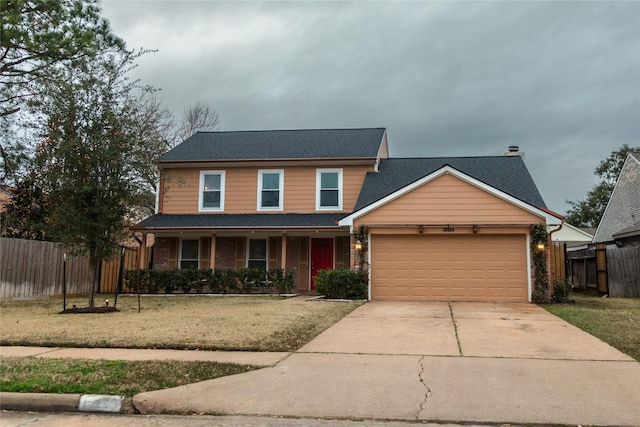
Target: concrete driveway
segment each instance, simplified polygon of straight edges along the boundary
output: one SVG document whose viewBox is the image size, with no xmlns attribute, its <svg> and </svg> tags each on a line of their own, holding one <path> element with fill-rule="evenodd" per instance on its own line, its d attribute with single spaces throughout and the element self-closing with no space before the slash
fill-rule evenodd
<svg viewBox="0 0 640 427">
<path fill-rule="evenodd" d="M 394 302 L 372 301 L 359 308 L 302 348 L 299 352 L 324 353 L 389 354 L 406 355 L 486 357 L 568 360 L 607 360 L 632 361 L 630 357 L 537 306 L 532 304 L 443 302 Z"/>
<path fill-rule="evenodd" d="M 604 343 L 531 304 L 369 302 L 353 312 L 295 353 L 275 366 L 243 374 L 135 396 L 134 404 L 143 413 L 170 411 L 308 417 L 361 418 L 442 422 L 578 424 L 599 425 L 640 425 L 640 364 Z"/>
</svg>

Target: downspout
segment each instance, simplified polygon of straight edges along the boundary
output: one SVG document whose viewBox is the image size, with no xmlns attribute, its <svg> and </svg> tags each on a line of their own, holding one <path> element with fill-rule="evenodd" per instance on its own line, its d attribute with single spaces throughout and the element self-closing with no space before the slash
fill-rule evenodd
<svg viewBox="0 0 640 427">
<path fill-rule="evenodd" d="M 558 228 L 549 232 L 548 235 L 548 247 L 549 249 L 547 253 L 548 267 L 548 272 L 550 288 L 551 293 L 553 294 L 554 285 L 553 278 L 554 273 L 553 268 L 553 264 L 551 258 L 551 253 L 553 246 L 553 242 L 552 235 L 557 232 L 561 230 L 563 226 L 563 222 L 561 222 Z"/>
</svg>

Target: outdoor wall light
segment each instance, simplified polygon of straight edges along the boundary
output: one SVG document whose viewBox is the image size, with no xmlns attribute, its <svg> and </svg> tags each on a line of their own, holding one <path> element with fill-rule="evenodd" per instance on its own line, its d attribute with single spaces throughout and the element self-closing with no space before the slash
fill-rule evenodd
<svg viewBox="0 0 640 427">
<path fill-rule="evenodd" d="M 358 251 L 362 250 L 362 244 L 360 240 L 356 240 L 355 247 L 356 250 Z"/>
<path fill-rule="evenodd" d="M 544 251 L 545 249 L 545 244 L 543 243 L 538 243 L 536 246 L 537 249 L 541 251 Z"/>
</svg>

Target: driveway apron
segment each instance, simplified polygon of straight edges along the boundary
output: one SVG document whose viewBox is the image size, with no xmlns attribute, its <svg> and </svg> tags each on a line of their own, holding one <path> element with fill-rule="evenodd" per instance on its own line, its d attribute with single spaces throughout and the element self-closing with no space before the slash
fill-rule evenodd
<svg viewBox="0 0 640 427">
<path fill-rule="evenodd" d="M 143 413 L 170 411 L 257 415 L 386 419 L 447 422 L 544 423 L 607 425 L 640 425 L 640 364 L 594 337 L 570 325 L 540 308 L 530 304 L 391 302 L 370 302 L 357 309 L 289 357 L 270 368 L 170 389 L 140 394 L 134 397 L 134 404 Z"/>
</svg>

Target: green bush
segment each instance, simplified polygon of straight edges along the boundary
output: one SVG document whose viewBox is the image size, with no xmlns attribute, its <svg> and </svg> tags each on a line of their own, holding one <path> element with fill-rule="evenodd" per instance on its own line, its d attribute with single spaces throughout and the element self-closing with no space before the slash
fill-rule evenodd
<svg viewBox="0 0 640 427">
<path fill-rule="evenodd" d="M 277 269 L 268 270 L 269 280 L 279 293 L 291 293 L 294 289 L 294 273 L 292 270 L 288 270 L 277 268 Z"/>
<path fill-rule="evenodd" d="M 564 281 L 558 281 L 554 282 L 553 295 L 553 300 L 556 302 L 564 302 L 568 300 L 569 294 L 571 290 L 571 287 L 568 282 L 563 280 Z"/>
<path fill-rule="evenodd" d="M 316 290 L 319 293 L 330 299 L 367 299 L 367 287 L 368 277 L 366 272 L 347 270 L 349 269 L 339 269 L 337 270 L 320 270 L 315 278 Z"/>
<path fill-rule="evenodd" d="M 224 294 L 233 293 L 290 293 L 294 290 L 293 272 L 289 270 L 275 269 L 267 271 L 256 269 L 243 268 L 238 270 L 222 269 L 213 271 L 209 269 L 140 270 L 126 270 L 125 278 L 129 292 L 156 293 L 220 293 Z"/>
</svg>

